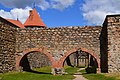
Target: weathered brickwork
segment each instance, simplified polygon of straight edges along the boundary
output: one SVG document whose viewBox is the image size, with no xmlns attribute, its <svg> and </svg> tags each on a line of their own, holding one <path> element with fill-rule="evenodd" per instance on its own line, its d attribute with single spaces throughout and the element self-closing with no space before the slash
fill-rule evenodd
<svg viewBox="0 0 120 80">
<path fill-rule="evenodd" d="M 108 49 L 108 72 L 120 72 L 120 16 L 118 15 L 113 15 L 115 16 L 109 15 L 111 16 L 107 16 L 106 19 L 105 23 L 107 23 L 107 26 L 104 27 L 107 27 L 107 34 L 108 34 L 107 38 L 108 42 L 107 40 L 108 44 L 108 47 L 107 45 Z"/>
<path fill-rule="evenodd" d="M 67 28 L 68 27 L 64 28 L 56 28 L 40 29 L 18 29 L 18 31 L 16 37 L 17 40 L 16 41 L 17 45 L 16 43 L 16 51 L 19 52 L 23 51 L 29 48 L 43 48 L 43 47 L 47 48 L 47 51 L 51 53 L 56 59 L 61 58 L 58 56 L 61 56 L 61 53 L 65 53 L 62 51 L 66 51 L 76 47 L 83 48 L 85 48 L 91 50 L 95 53 L 100 54 L 99 52 L 100 52 L 99 48 L 100 46 L 99 37 L 101 29 L 101 27 L 71 27 Z"/>
<path fill-rule="evenodd" d="M 100 51 L 100 42 L 99 38 L 101 30 L 101 27 L 99 26 L 89 27 L 91 26 L 88 26 L 84 27 L 69 27 L 57 28 L 37 29 L 39 28 L 29 29 L 17 29 L 16 40 L 16 52 L 17 54 L 22 53 L 23 55 L 23 57 L 26 53 L 24 51 L 36 48 L 43 49 L 45 49 L 46 52 L 45 53 L 48 53 L 53 56 L 50 57 L 54 60 L 53 63 L 54 62 L 52 67 L 60 67 L 62 64 L 62 60 L 59 59 L 61 59 L 66 56 L 63 56 L 69 51 L 76 48 L 78 49 L 82 49 L 83 48 L 88 50 L 92 52 L 89 53 L 96 53 L 94 54 L 98 56 L 99 59 Z M 56 64 L 54 61 L 58 61 L 60 62 L 56 62 Z M 41 52 L 44 53 L 43 51 Z M 18 64 L 19 66 L 19 63 Z"/>
<path fill-rule="evenodd" d="M 14 27 L 17 27 L 9 23 L 6 23 L 8 22 L 3 19 L 1 21 L 0 19 L 0 72 L 5 72 L 15 70 L 15 43 L 16 43 L 15 39 L 16 41 L 15 36 L 15 31 Z"/>
</svg>

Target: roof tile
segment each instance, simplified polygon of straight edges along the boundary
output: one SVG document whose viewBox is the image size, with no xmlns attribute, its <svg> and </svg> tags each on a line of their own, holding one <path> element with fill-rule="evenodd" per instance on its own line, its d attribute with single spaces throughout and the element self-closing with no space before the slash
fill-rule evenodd
<svg viewBox="0 0 120 80">
<path fill-rule="evenodd" d="M 8 21 L 21 28 L 24 28 L 24 25 L 18 20 L 6 19 Z"/>
<path fill-rule="evenodd" d="M 35 8 L 32 10 L 30 10 L 30 14 L 28 18 L 24 24 L 25 28 L 26 26 L 31 27 L 37 27 L 35 26 L 40 27 L 46 27 L 46 26 L 40 17 L 38 13 Z"/>
</svg>

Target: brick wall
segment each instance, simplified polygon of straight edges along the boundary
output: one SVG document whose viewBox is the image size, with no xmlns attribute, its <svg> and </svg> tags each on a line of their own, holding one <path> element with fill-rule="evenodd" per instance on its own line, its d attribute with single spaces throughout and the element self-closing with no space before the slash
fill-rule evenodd
<svg viewBox="0 0 120 80">
<path fill-rule="evenodd" d="M 1 18 L 0 19 L 0 72 L 6 72 L 10 71 L 15 70 L 15 41 L 16 43 L 15 38 L 15 29 L 12 28 L 17 26 L 15 26 L 12 24 L 11 24 L 5 20 Z"/>
<path fill-rule="evenodd" d="M 108 25 L 107 23 L 108 35 L 108 72 L 120 72 L 120 15 L 113 15 L 115 16 L 110 15 L 112 16 L 107 16 L 107 21 Z"/>
<path fill-rule="evenodd" d="M 100 41 L 99 39 L 101 28 L 102 27 L 98 26 L 90 27 L 92 26 L 87 26 L 85 27 L 69 27 L 55 28 L 39 29 L 36 28 L 32 29 L 19 29 L 17 30 L 16 41 L 16 52 L 22 52 L 28 49 L 37 48 L 46 48 L 48 53 L 52 54 L 52 56 L 55 60 L 59 60 L 62 56 L 60 55 L 64 55 L 64 53 L 77 47 L 78 48 L 85 48 L 91 51 L 94 51 L 92 52 L 99 56 L 100 54 Z"/>
</svg>

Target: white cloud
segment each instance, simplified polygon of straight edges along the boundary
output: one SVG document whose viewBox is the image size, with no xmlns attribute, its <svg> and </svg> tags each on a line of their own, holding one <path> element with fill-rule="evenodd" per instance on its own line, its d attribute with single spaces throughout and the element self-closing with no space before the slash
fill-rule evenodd
<svg viewBox="0 0 120 80">
<path fill-rule="evenodd" d="M 35 2 L 36 6 L 37 6 L 41 8 L 43 10 L 49 9 L 49 8 L 53 9 L 54 8 L 55 9 L 62 10 L 69 7 L 70 6 L 72 6 L 75 2 L 77 0 L 35 0 L 36 4 Z M 16 8 L 25 8 L 27 6 L 33 6 L 34 0 L 0 0 L 0 3 L 8 7 L 14 8 L 18 7 Z"/>
<path fill-rule="evenodd" d="M 49 2 L 45 1 L 46 0 L 41 0 L 40 3 L 39 2 L 37 6 L 41 8 L 42 10 L 46 10 L 46 9 L 50 8 L 50 6 Z"/>
<path fill-rule="evenodd" d="M 62 10 L 69 7 L 70 6 L 72 6 L 75 2 L 75 0 L 52 0 L 52 4 L 51 2 L 52 6 L 52 8 L 53 8 L 57 9 Z"/>
<path fill-rule="evenodd" d="M 9 11 L 11 12 L 3 11 L 5 10 L 0 10 L 0 16 L 7 19 L 15 19 L 16 21 L 17 17 L 18 17 L 21 22 L 24 23 L 27 18 L 28 18 L 29 14 L 29 10 L 33 9 L 31 7 L 27 7 L 23 9 L 21 8 L 15 8 L 11 10 Z"/>
<path fill-rule="evenodd" d="M 120 13 L 119 4 L 120 6 L 120 0 L 85 0 L 83 6 L 82 4 L 83 16 L 88 22 L 88 24 L 94 24 L 101 25 L 102 24 L 104 20 L 106 15 L 111 14 L 116 14 Z"/>
<path fill-rule="evenodd" d="M 4 10 L 0 10 L 0 16 L 4 18 L 12 18 L 12 16 L 10 12 L 5 12 Z"/>
</svg>

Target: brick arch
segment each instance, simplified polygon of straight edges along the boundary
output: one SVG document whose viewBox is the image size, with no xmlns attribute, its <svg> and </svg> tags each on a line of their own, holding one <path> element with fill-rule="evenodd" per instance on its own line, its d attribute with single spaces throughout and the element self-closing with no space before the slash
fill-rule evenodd
<svg viewBox="0 0 120 80">
<path fill-rule="evenodd" d="M 52 56 L 49 52 L 48 53 L 46 48 L 30 48 L 32 49 L 27 49 L 23 51 L 21 57 L 18 52 L 17 54 L 16 52 L 16 70 L 19 70 L 20 66 L 20 62 L 22 59 L 23 58 L 27 55 L 31 53 L 32 52 L 40 52 L 46 55 L 51 62 L 52 64 L 52 68 L 53 66 L 54 62 L 53 64 L 54 60 Z"/>
<path fill-rule="evenodd" d="M 94 52 L 85 48 L 76 48 L 72 49 L 66 52 L 63 56 L 63 58 L 62 56 L 59 63 L 60 65 L 58 66 L 63 67 L 65 59 L 70 55 L 74 53 L 72 52 L 75 52 L 79 50 L 79 49 L 85 52 L 86 52 L 91 55 L 96 59 L 98 66 L 98 72 L 100 72 L 100 59 L 98 55 L 94 53 L 92 53 Z"/>
</svg>

